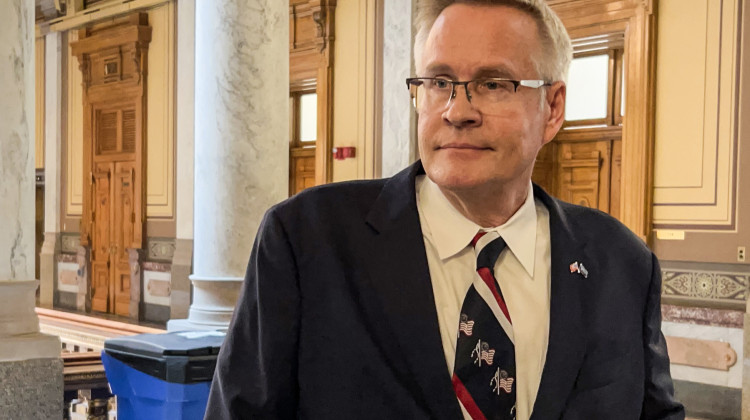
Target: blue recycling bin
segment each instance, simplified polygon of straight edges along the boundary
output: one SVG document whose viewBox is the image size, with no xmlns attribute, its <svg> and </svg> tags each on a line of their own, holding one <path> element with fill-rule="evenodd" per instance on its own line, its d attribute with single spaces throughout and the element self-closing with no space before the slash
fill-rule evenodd
<svg viewBox="0 0 750 420">
<path fill-rule="evenodd" d="M 217 356 L 225 335 L 222 331 L 200 331 L 196 332 L 176 332 L 161 334 L 143 334 L 105 340 L 102 361 L 113 394 L 117 396 L 117 414 L 119 420 L 164 419 L 169 420 L 182 420 L 203 419 Z"/>
</svg>

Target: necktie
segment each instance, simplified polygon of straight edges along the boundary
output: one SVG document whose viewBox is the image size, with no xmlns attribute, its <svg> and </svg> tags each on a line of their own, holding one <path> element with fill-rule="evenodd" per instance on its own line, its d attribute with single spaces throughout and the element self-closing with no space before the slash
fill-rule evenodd
<svg viewBox="0 0 750 420">
<path fill-rule="evenodd" d="M 515 419 L 516 387 L 514 382 L 516 377 L 515 364 L 514 342 L 511 319 L 500 288 L 494 276 L 494 266 L 497 259 L 506 246 L 505 241 L 495 232 L 479 232 L 472 241 L 477 257 L 477 276 L 468 291 L 461 309 L 453 377 L 453 386 L 458 398 L 474 420 L 485 419 Z"/>
</svg>

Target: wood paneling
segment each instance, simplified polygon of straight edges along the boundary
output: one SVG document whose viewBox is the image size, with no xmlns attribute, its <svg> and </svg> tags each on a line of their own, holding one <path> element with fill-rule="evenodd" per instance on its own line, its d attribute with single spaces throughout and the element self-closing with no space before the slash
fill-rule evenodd
<svg viewBox="0 0 750 420">
<path fill-rule="evenodd" d="M 598 137 L 592 140 L 573 139 L 558 140 L 543 148 L 538 157 L 532 179 L 559 198 L 572 203 L 605 211 L 617 217 L 620 204 L 621 142 L 618 136 Z M 597 135 L 601 136 L 607 130 L 600 130 Z"/>
<path fill-rule="evenodd" d="M 291 163 L 295 166 L 290 168 L 290 195 L 293 195 L 305 189 L 316 185 L 315 172 L 315 149 L 310 149 L 299 148 L 291 150 Z"/>
</svg>

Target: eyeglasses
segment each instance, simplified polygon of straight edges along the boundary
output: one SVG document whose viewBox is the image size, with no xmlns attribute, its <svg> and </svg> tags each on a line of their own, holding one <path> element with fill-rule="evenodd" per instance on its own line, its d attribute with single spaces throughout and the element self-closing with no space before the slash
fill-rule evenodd
<svg viewBox="0 0 750 420">
<path fill-rule="evenodd" d="M 540 80 L 514 80 L 502 78 L 485 78 L 466 81 L 456 81 L 439 77 L 419 77 L 415 78 L 407 78 L 406 82 L 415 106 L 418 112 L 425 111 L 432 111 L 442 108 L 446 108 L 451 100 L 456 97 L 456 85 L 463 85 L 469 102 L 477 108 L 486 111 L 498 110 L 509 102 L 520 86 L 536 89 L 546 86 L 551 86 L 551 83 Z"/>
</svg>

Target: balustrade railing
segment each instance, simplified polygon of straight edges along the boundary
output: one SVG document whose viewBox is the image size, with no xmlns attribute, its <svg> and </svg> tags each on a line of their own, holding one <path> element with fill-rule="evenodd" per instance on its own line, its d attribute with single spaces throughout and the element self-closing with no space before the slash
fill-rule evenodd
<svg viewBox="0 0 750 420">
<path fill-rule="evenodd" d="M 101 360 L 101 353 L 106 339 L 123 336 L 150 333 L 164 333 L 162 329 L 142 326 L 118 321 L 96 318 L 79 314 L 40 308 L 35 308 L 40 320 L 40 332 L 59 336 L 62 344 L 61 354 L 64 364 L 64 390 L 65 412 L 63 418 L 73 420 L 115 420 L 116 400 L 110 393 L 109 386 Z"/>
</svg>

